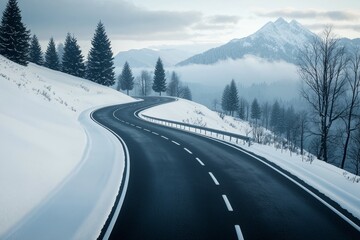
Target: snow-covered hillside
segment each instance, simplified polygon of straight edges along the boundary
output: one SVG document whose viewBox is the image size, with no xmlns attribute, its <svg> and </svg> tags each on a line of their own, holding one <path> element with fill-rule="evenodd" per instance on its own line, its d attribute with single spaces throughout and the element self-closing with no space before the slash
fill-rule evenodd
<svg viewBox="0 0 360 240">
<path fill-rule="evenodd" d="M 1 191 L 0 204 L 0 238 L 16 225 L 46 198 L 60 184 L 64 181 L 67 177 L 81 162 L 88 140 L 83 127 L 78 120 L 81 113 L 86 109 L 102 105 L 130 102 L 135 100 L 114 90 L 88 81 L 32 64 L 27 67 L 20 66 L 0 56 L 0 144 L 1 148 L 0 155 L 0 187 Z"/>
<path fill-rule="evenodd" d="M 345 209 L 352 213 L 356 217 L 360 219 L 360 193 L 359 189 L 360 179 L 358 176 L 354 183 L 354 175 L 346 171 L 324 162 L 316 159 L 312 155 L 302 156 L 288 151 L 275 148 L 273 145 L 264 145 L 253 143 L 250 147 L 241 140 L 239 143 L 241 147 L 260 156 L 262 156 L 301 179 L 341 205 Z M 141 114 L 152 117 L 187 123 L 230 132 L 242 135 L 247 135 L 252 137 L 252 129 L 248 122 L 226 116 L 224 118 L 220 117 L 218 113 L 214 112 L 203 106 L 187 100 L 180 99 L 177 101 L 158 106 L 142 111 Z"/>
</svg>

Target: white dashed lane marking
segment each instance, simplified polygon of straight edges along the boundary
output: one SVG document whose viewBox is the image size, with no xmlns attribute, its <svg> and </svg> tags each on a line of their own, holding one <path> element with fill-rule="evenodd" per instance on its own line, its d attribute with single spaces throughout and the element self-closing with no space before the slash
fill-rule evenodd
<svg viewBox="0 0 360 240">
<path fill-rule="evenodd" d="M 186 148 L 183 149 L 188 152 L 190 154 L 192 154 L 192 152 Z"/>
<path fill-rule="evenodd" d="M 224 201 L 229 212 L 230 210 L 232 213 L 233 209 L 226 195 L 222 195 Z"/>
<path fill-rule="evenodd" d="M 161 136 L 161 138 L 168 140 L 170 139 L 164 136 Z"/>
<path fill-rule="evenodd" d="M 209 172 L 209 174 L 214 182 L 216 186 L 217 185 L 220 185 L 218 181 L 215 177 L 212 172 Z"/>
<path fill-rule="evenodd" d="M 235 225 L 236 235 L 237 233 L 238 240 L 244 240 L 244 238 L 241 230 L 239 225 Z"/>
<path fill-rule="evenodd" d="M 196 159 L 202 166 L 206 166 L 205 165 L 200 159 L 196 157 Z"/>
<path fill-rule="evenodd" d="M 172 144 L 173 143 L 179 146 L 180 144 L 177 142 L 172 140 Z"/>
<path fill-rule="evenodd" d="M 151 132 L 155 135 L 159 135 L 159 134 L 155 132 Z"/>
</svg>

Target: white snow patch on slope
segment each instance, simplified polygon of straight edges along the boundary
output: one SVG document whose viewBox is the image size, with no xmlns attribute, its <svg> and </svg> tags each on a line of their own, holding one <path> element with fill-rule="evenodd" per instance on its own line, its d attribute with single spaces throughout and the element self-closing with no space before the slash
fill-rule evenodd
<svg viewBox="0 0 360 240">
<path fill-rule="evenodd" d="M 117 104 L 134 101 L 133 99 L 106 87 L 88 81 L 32 64 L 27 67 L 20 66 L 0 56 L 0 143 L 1 147 L 0 156 L 0 238 L 9 231 L 35 208 L 42 204 L 43 200 L 67 178 L 81 162 L 88 140 L 82 125 L 77 121 L 80 113 L 91 107 L 107 104 Z"/>
<path fill-rule="evenodd" d="M 273 146 L 263 145 L 254 143 L 249 147 L 241 142 L 240 146 L 256 154 L 265 158 L 298 177 L 336 202 L 360 220 L 360 198 L 359 183 L 354 183 L 348 180 L 345 176 L 349 176 L 353 174 L 319 160 L 313 160 L 311 164 L 306 157 L 278 149 Z M 218 114 L 199 104 L 190 101 L 179 99 L 178 101 L 154 107 L 140 113 L 152 117 L 187 123 L 230 132 L 243 135 L 248 135 L 252 137 L 249 133 L 252 129 L 247 122 L 226 116 L 223 120 Z"/>
<path fill-rule="evenodd" d="M 204 106 L 188 100 L 183 99 L 179 99 L 178 101 L 160 105 L 143 111 L 140 113 L 148 116 L 153 117 L 186 123 L 195 125 L 219 130 L 223 131 L 227 131 L 242 135 L 247 135 L 251 129 L 249 124 L 245 121 L 237 120 L 232 117 L 226 116 L 222 119 L 219 114 L 211 110 Z"/>
</svg>

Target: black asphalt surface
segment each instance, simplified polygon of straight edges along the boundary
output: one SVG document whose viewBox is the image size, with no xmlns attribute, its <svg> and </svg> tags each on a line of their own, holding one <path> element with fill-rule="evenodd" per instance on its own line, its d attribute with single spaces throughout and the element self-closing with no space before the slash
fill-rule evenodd
<svg viewBox="0 0 360 240">
<path fill-rule="evenodd" d="M 125 199 L 118 218 L 109 239 L 183 239 L 238 239 L 239 237 L 235 229 L 236 225 L 240 226 L 244 239 L 360 239 L 360 233 L 353 227 L 313 197 L 288 179 L 249 155 L 221 143 L 203 137 L 143 121 L 133 116 L 136 110 L 156 104 L 172 101 L 172 99 L 151 97 L 142 102 L 107 107 L 94 112 L 93 117 L 98 121 L 114 131 L 126 142 L 130 156 L 130 170 L 129 183 Z M 224 202 L 228 199 L 228 205 Z"/>
</svg>

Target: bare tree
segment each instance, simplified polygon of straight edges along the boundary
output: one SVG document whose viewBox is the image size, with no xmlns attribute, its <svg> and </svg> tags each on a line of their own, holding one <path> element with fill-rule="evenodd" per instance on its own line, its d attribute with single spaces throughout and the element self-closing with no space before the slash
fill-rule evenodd
<svg viewBox="0 0 360 240">
<path fill-rule="evenodd" d="M 212 102 L 212 106 L 215 112 L 216 110 L 217 112 L 217 107 L 219 104 L 219 100 L 215 98 L 215 100 L 214 98 Z"/>
<path fill-rule="evenodd" d="M 355 174 L 360 176 L 360 129 L 358 128 L 352 136 L 352 142 L 351 146 L 349 150 L 350 154 L 349 155 L 351 158 L 351 164 L 352 164 L 354 168 L 353 170 Z M 355 179 L 354 180 L 355 182 Z"/>
<path fill-rule="evenodd" d="M 301 111 L 299 114 L 300 132 L 300 152 L 302 156 L 304 153 L 304 141 L 306 137 L 305 134 L 307 132 L 308 128 L 308 120 L 307 113 L 305 111 Z"/>
<path fill-rule="evenodd" d="M 140 92 L 141 96 L 145 96 L 149 95 L 151 91 L 151 87 L 152 83 L 151 75 L 148 71 L 144 70 L 142 70 L 140 76 L 140 78 L 138 78 L 140 88 Z"/>
<path fill-rule="evenodd" d="M 354 119 L 358 113 L 357 111 L 359 108 L 359 101 L 360 79 L 360 51 L 358 48 L 355 53 L 351 57 L 349 67 L 349 73 L 347 77 L 348 84 L 349 90 L 349 95 L 347 99 L 347 109 L 346 116 L 342 117 L 345 125 L 345 136 L 346 134 L 345 140 L 342 159 L 340 166 L 343 169 L 345 165 L 349 143 L 351 137 L 351 133 L 355 130 L 359 128 L 359 123 L 356 121 Z"/>
<path fill-rule="evenodd" d="M 314 37 L 312 41 L 308 43 L 300 53 L 298 66 L 300 75 L 305 85 L 301 91 L 302 95 L 310 105 L 316 116 L 317 123 L 319 128 L 315 134 L 320 137 L 320 147 L 317 158 L 328 162 L 328 142 L 331 128 L 334 122 L 342 116 L 344 112 L 344 108 L 341 104 L 341 99 L 345 92 L 346 78 L 346 70 L 348 61 L 344 47 L 340 46 L 338 39 L 333 36 L 331 28 L 327 28 L 320 37 Z"/>
</svg>

